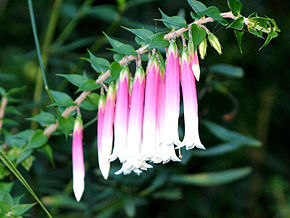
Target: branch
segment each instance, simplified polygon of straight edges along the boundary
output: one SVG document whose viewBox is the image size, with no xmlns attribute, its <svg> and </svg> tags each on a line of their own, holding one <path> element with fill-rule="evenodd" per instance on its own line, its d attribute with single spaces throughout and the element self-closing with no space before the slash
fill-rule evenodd
<svg viewBox="0 0 290 218">
<path fill-rule="evenodd" d="M 0 110 L 0 131 L 1 131 L 3 123 L 3 119 L 5 114 L 5 109 L 8 102 L 8 99 L 6 95 L 5 94 L 2 98 Z"/>
<path fill-rule="evenodd" d="M 214 19 L 210 17 L 205 17 L 207 18 L 202 18 L 195 21 L 190 24 L 189 24 L 187 28 L 182 28 L 175 31 L 169 33 L 164 36 L 164 39 L 169 40 L 175 37 L 179 37 L 180 36 L 185 32 L 189 30 L 192 24 L 201 25 L 207 23 L 216 21 Z M 77 105 L 78 106 L 73 106 L 66 108 L 64 112 L 62 114 L 63 117 L 68 117 L 70 113 L 74 111 L 85 99 L 91 92 L 92 91 L 85 91 L 81 93 L 81 95 L 74 101 Z M 44 134 L 48 136 L 49 136 L 56 130 L 58 126 L 58 122 L 54 123 L 56 124 L 51 124 L 50 126 L 45 129 Z M 96 81 L 96 83 L 101 83 L 105 80 L 110 76 L 110 70 L 107 70 L 106 72 L 99 77 Z M 132 55 L 129 55 L 129 56 L 122 57 L 124 58 L 118 63 L 123 66 L 126 62 L 134 60 L 136 57 Z M 222 18 L 229 18 L 234 19 L 234 20 L 238 18 L 233 15 L 232 12 L 224 12 L 226 13 L 221 13 Z M 148 45 L 141 47 L 135 52 L 139 55 L 140 55 L 146 52 L 149 45 Z"/>
</svg>

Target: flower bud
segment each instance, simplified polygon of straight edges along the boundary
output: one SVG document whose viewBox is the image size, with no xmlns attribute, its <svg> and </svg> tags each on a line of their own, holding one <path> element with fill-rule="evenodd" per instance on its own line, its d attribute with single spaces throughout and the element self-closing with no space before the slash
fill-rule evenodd
<svg viewBox="0 0 290 218">
<path fill-rule="evenodd" d="M 200 69 L 198 57 L 197 53 L 197 49 L 194 53 L 194 46 L 192 38 L 190 41 L 189 39 L 188 45 L 189 55 L 190 53 L 191 64 L 192 70 L 194 74 L 197 81 L 199 81 L 200 75 Z"/>
<path fill-rule="evenodd" d="M 214 34 L 210 33 L 209 32 L 208 37 L 209 41 L 212 47 L 214 47 L 215 50 L 220 54 L 222 54 L 222 50 L 221 45 L 218 39 Z"/>
<path fill-rule="evenodd" d="M 204 59 L 205 56 L 207 51 L 207 39 L 205 39 L 200 43 L 198 49 L 199 47 L 199 51 L 201 59 Z"/>
</svg>

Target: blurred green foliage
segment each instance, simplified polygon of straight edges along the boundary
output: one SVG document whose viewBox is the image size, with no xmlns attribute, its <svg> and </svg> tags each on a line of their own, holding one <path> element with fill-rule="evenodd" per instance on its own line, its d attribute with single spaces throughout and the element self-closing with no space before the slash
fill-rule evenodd
<svg viewBox="0 0 290 218">
<path fill-rule="evenodd" d="M 38 124 L 45 128 L 57 119 L 57 114 L 52 107 L 46 107 L 51 103 L 47 95 L 43 90 L 28 10 L 27 1 L 4 0 L 0 2 L 0 45 L 0 92 L 8 94 L 8 105 L 0 140 L 1 148 L 30 184 L 54 217 L 227 217 L 289 217 L 289 157 L 286 151 L 290 142 L 288 125 L 290 107 L 288 102 L 290 101 L 288 69 L 290 32 L 286 29 L 290 25 L 289 14 L 289 2 L 276 0 L 244 1 L 242 15 L 249 16 L 253 10 L 275 19 L 282 31 L 278 37 L 260 51 L 263 41 L 244 32 L 241 54 L 233 33 L 220 24 L 212 23 L 207 25 L 219 39 L 223 47 L 223 55 L 218 55 L 213 49 L 209 49 L 205 60 L 200 61 L 201 69 L 201 80 L 198 85 L 200 101 L 199 107 L 201 119 L 201 138 L 207 149 L 206 151 L 181 151 L 183 158 L 182 164 L 171 163 L 161 166 L 156 165 L 153 169 L 140 175 L 118 176 L 112 175 L 118 168 L 118 164 L 113 164 L 110 176 L 108 181 L 103 180 L 98 169 L 96 147 L 96 122 L 84 130 L 84 143 L 86 166 L 86 189 L 82 200 L 79 204 L 73 199 L 71 173 L 71 139 L 68 135 L 72 131 L 73 118 L 59 118 L 60 127 L 49 140 L 36 128 Z M 47 79 L 55 102 L 61 113 L 64 106 L 73 105 L 72 99 L 78 97 L 76 85 L 80 90 L 90 90 L 95 88 L 91 81 L 99 76 L 93 69 L 99 72 L 104 70 L 97 68 L 93 61 L 102 61 L 104 69 L 110 68 L 109 62 L 99 59 L 88 59 L 92 66 L 85 61 L 89 57 L 87 49 L 97 57 L 103 57 L 113 62 L 111 46 L 116 49 L 103 33 L 115 39 L 138 48 L 135 37 L 121 26 L 133 28 L 145 28 L 153 32 L 163 32 L 166 28 L 156 18 L 162 19 L 158 7 L 169 16 L 183 15 L 188 24 L 192 20 L 190 13 L 191 9 L 186 1 L 136 0 L 98 1 L 88 0 L 82 1 L 74 0 L 34 1 L 34 8 Z M 0 210 L 0 216 L 12 212 L 11 216 L 21 216 L 34 204 L 21 204 L 18 196 L 24 194 L 22 202 L 33 202 L 28 193 L 0 162 Z M 83 116 L 85 123 L 96 118 L 96 100 L 99 96 L 95 93 L 82 104 L 81 108 L 88 110 Z M 228 11 L 227 1 L 203 1 L 206 5 L 214 4 L 222 11 Z M 40 208 L 35 206 L 29 212 L 34 217 L 45 217 Z M 148 39 L 138 33 L 140 44 Z M 239 5 L 233 5 L 236 11 L 239 12 Z M 13 189 L 11 183 L 4 182 L 16 181 Z M 86 81 L 82 86 L 79 79 Z M 62 91 L 70 94 L 64 97 Z M 67 139 L 63 137 L 61 133 L 67 134 Z M 117 61 L 121 56 L 113 56 Z"/>
</svg>

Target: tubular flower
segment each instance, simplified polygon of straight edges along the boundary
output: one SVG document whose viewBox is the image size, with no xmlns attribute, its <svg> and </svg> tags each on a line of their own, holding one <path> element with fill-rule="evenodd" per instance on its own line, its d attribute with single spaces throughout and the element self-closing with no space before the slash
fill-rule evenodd
<svg viewBox="0 0 290 218">
<path fill-rule="evenodd" d="M 159 80 L 158 91 L 158 98 L 157 119 L 157 126 L 156 145 L 157 149 L 158 159 L 153 162 L 156 163 L 163 162 L 163 164 L 169 162 L 170 160 L 175 161 L 180 161 L 178 157 L 176 156 L 175 151 L 174 145 L 168 145 L 164 143 L 166 139 L 166 133 L 165 112 L 165 75 L 163 67 L 160 64 L 160 69 L 158 73 Z"/>
<path fill-rule="evenodd" d="M 143 113 L 144 105 L 143 107 L 144 102 L 145 74 L 142 66 L 139 66 L 136 71 L 132 89 L 130 109 L 129 114 L 128 127 L 127 146 L 125 152 L 124 158 L 125 160 L 122 165 L 122 168 L 114 174 L 121 174 L 119 173 L 129 174 L 133 171 L 139 175 L 142 171 L 138 168 L 146 169 L 150 166 L 140 159 L 140 154 L 142 139 Z"/>
<path fill-rule="evenodd" d="M 188 43 L 188 47 L 190 58 L 192 70 L 194 74 L 197 81 L 199 81 L 200 75 L 200 70 L 199 61 L 197 53 L 197 48 L 195 52 L 194 51 L 194 46 L 192 38 Z"/>
<path fill-rule="evenodd" d="M 110 156 L 112 151 L 113 135 L 113 128 L 114 114 L 115 98 L 115 94 L 114 85 L 111 85 L 108 89 L 105 107 L 102 127 L 100 131 L 101 131 L 101 135 L 102 135 L 100 140 L 101 142 L 100 146 L 98 146 L 98 154 L 99 166 L 102 174 L 105 179 L 107 179 L 109 174 L 110 166 Z"/>
<path fill-rule="evenodd" d="M 73 140 L 72 145 L 72 152 L 73 172 L 73 190 L 77 201 L 80 201 L 81 198 L 84 190 L 84 184 L 85 172 L 83 154 L 83 147 L 82 143 L 83 129 L 82 120 L 80 115 L 77 115 L 77 116 L 74 123 Z"/>
<path fill-rule="evenodd" d="M 156 140 L 157 108 L 157 104 L 159 77 L 159 71 L 158 61 L 156 55 L 153 55 L 148 63 L 146 75 L 145 101 L 144 106 L 144 110 L 143 133 L 143 139 L 141 152 L 142 158 L 145 160 L 156 161 L 157 156 L 156 155 Z"/>
<path fill-rule="evenodd" d="M 185 135 L 182 144 L 178 147 L 186 146 L 187 150 L 195 147 L 195 146 L 201 149 L 205 149 L 201 142 L 199 137 L 198 124 L 198 104 L 197 99 L 196 86 L 195 81 L 190 62 L 190 60 L 187 48 L 185 47 L 183 51 L 182 57 L 181 74 L 181 82 L 183 98 L 184 112 L 185 131 Z"/>
<path fill-rule="evenodd" d="M 179 58 L 178 51 L 176 43 L 172 41 L 169 46 L 167 54 L 166 70 L 165 85 L 165 99 L 166 97 L 165 104 L 166 134 L 166 144 L 170 145 L 174 144 L 178 145 L 180 144 L 178 132 L 178 122 L 180 106 L 180 73 Z"/>
<path fill-rule="evenodd" d="M 115 159 L 119 158 L 120 162 L 124 162 L 123 158 L 124 150 L 126 146 L 127 136 L 128 121 L 129 109 L 129 69 L 127 65 L 126 65 L 121 70 L 118 84 L 116 102 L 115 114 L 114 127 L 114 146 L 113 153 L 111 156 L 111 161 L 115 160 Z"/>
</svg>

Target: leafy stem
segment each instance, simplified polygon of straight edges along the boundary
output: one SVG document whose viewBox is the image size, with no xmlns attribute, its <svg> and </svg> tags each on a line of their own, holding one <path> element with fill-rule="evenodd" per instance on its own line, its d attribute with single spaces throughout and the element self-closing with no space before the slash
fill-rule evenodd
<svg viewBox="0 0 290 218">
<path fill-rule="evenodd" d="M 213 22 L 215 21 L 215 19 L 211 17 L 203 17 L 191 23 L 186 27 L 181 28 L 175 31 L 170 32 L 165 35 L 163 39 L 169 40 L 175 37 L 180 37 L 182 34 L 190 29 L 191 25 L 195 24 L 201 26 L 206 23 Z M 78 105 L 83 101 L 85 100 L 87 96 L 92 92 L 88 91 L 85 91 L 81 93 L 81 95 L 73 102 L 77 105 Z M 50 135 L 57 129 L 58 125 L 58 123 L 56 123 L 51 125 L 45 129 L 44 134 L 49 136 Z M 129 61 L 135 60 L 136 56 L 132 55 L 127 55 L 129 56 L 124 56 L 119 62 L 120 66 L 125 64 Z M 110 70 L 108 70 L 100 76 L 96 81 L 96 83 L 102 84 L 110 75 Z M 77 106 L 71 106 L 66 108 L 62 114 L 63 117 L 68 117 L 70 113 L 76 110 Z M 224 18 L 230 18 L 234 20 L 238 19 L 241 16 L 234 16 L 232 12 L 227 12 L 219 14 Z M 136 50 L 137 55 L 139 55 L 143 54 L 148 51 L 149 47 L 149 43 L 148 45 L 143 46 Z M 263 32 L 269 33 L 267 31 L 263 30 Z M 247 25 L 246 21 L 245 24 Z"/>
</svg>

